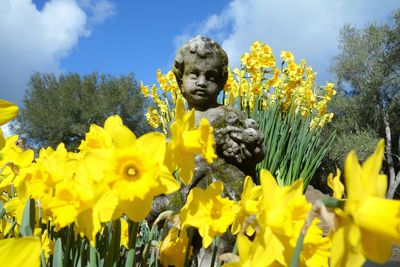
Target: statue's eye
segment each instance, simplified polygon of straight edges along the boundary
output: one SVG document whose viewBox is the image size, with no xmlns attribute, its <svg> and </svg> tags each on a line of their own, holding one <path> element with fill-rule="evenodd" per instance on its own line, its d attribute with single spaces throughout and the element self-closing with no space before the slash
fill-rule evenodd
<svg viewBox="0 0 400 267">
<path fill-rule="evenodd" d="M 196 79 L 198 77 L 197 73 L 193 72 L 189 73 L 188 77 L 192 79 Z"/>
<path fill-rule="evenodd" d="M 206 76 L 207 80 L 210 81 L 215 82 L 217 79 L 217 74 L 213 71 L 211 71 L 207 73 Z"/>
</svg>

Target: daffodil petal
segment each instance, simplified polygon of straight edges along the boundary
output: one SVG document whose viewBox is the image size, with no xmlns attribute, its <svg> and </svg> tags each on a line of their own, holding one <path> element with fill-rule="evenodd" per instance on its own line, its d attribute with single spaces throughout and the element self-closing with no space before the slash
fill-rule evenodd
<svg viewBox="0 0 400 267">
<path fill-rule="evenodd" d="M 3 147 L 4 149 L 4 147 L 6 143 L 5 136 L 4 138 L 3 132 L 0 126 L 0 151 Z"/>
<path fill-rule="evenodd" d="M 184 103 L 181 96 L 178 96 L 177 101 L 176 99 L 175 114 L 175 119 L 178 120 L 183 120 L 185 112 L 185 110 Z"/>
<path fill-rule="evenodd" d="M 27 267 L 34 266 L 40 266 L 41 243 L 39 239 L 35 237 L 25 237 L 23 238 L 12 238 L 0 240 L 0 262 L 9 266 Z"/>
<path fill-rule="evenodd" d="M 14 118 L 17 115 L 18 111 L 18 106 L 10 102 L 0 99 L 0 125 L 3 125 Z"/>
<path fill-rule="evenodd" d="M 115 115 L 108 118 L 105 123 L 104 129 L 111 135 L 113 143 L 115 144 L 117 148 L 121 148 L 122 149 L 127 148 L 134 145 L 136 140 L 136 136 L 135 135 L 130 129 L 123 125 L 122 120 L 118 115 Z"/>
<path fill-rule="evenodd" d="M 237 240 L 238 250 L 240 253 L 240 257 L 244 259 L 248 258 L 249 257 L 252 245 L 252 243 L 246 236 L 242 235 L 238 235 Z"/>
<path fill-rule="evenodd" d="M 346 267 L 361 266 L 365 261 L 365 257 L 362 255 L 360 246 L 352 246 L 348 239 L 360 239 L 357 236 L 357 229 L 350 229 L 356 227 L 355 225 L 351 224 L 340 228 L 334 233 L 332 240 L 332 244 L 331 259 L 330 263 L 332 267 Z"/>
<path fill-rule="evenodd" d="M 145 134 L 138 139 L 137 140 L 137 147 L 144 150 L 144 155 L 151 158 L 155 161 L 161 163 L 164 161 L 164 157 L 166 149 L 166 142 L 164 134 L 152 132 L 154 133 L 149 133 Z"/>
<path fill-rule="evenodd" d="M 375 197 L 367 197 L 361 205 L 354 215 L 354 219 L 357 224 L 361 227 L 371 232 L 375 233 L 383 238 L 400 243 L 400 201 Z"/>
<path fill-rule="evenodd" d="M 168 169 L 164 166 L 165 167 L 161 167 L 160 170 L 158 174 L 158 176 L 160 180 L 160 184 L 163 185 L 164 188 L 162 188 L 160 194 L 162 193 L 169 194 L 179 190 L 180 186 L 180 185 L 176 179 L 172 176 Z"/>
<path fill-rule="evenodd" d="M 372 233 L 369 231 L 361 229 L 361 242 L 363 253 L 367 258 L 377 263 L 382 264 L 386 262 L 391 257 L 392 251 L 392 241 L 378 234 Z"/>
<path fill-rule="evenodd" d="M 345 161 L 345 182 L 347 195 L 349 198 L 362 199 L 364 195 L 363 186 L 361 178 L 362 172 L 361 166 L 359 164 L 357 156 L 355 152 L 356 151 L 351 151 L 348 155 Z"/>
<path fill-rule="evenodd" d="M 278 186 L 276 181 L 275 179 L 269 171 L 265 170 L 261 170 L 260 175 L 260 179 L 263 191 L 263 197 L 265 200 L 265 202 L 270 203 L 273 201 L 274 201 Z"/>
<path fill-rule="evenodd" d="M 139 222 L 143 220 L 149 213 L 151 209 L 152 201 L 152 197 L 148 197 L 143 200 L 137 199 L 136 199 L 132 201 L 120 201 L 120 202 L 117 209 L 117 213 L 122 214 L 124 214 L 123 213 L 127 215 L 129 219 L 135 222 Z"/>
<path fill-rule="evenodd" d="M 382 165 L 382 161 L 384 152 L 384 141 L 382 138 L 378 143 L 376 148 L 374 152 L 371 156 L 366 159 L 362 166 L 363 172 L 368 173 L 373 173 L 371 174 L 379 173 L 381 169 Z"/>
<path fill-rule="evenodd" d="M 194 157 L 185 153 L 184 154 L 177 156 L 179 157 L 179 161 L 181 164 L 180 168 L 179 177 L 184 184 L 187 185 L 191 182 L 193 176 L 193 172 L 195 163 L 195 161 Z"/>
</svg>

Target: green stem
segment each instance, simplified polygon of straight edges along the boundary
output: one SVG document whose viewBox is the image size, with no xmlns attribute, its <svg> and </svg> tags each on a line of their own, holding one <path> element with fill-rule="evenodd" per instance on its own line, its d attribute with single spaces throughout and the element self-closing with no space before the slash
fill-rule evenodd
<svg viewBox="0 0 400 267">
<path fill-rule="evenodd" d="M 14 198 L 15 196 L 15 189 L 14 184 L 11 184 L 10 187 L 11 198 Z"/>
<path fill-rule="evenodd" d="M 194 229 L 193 227 L 189 227 L 189 237 L 188 244 L 186 250 L 184 263 L 184 267 L 189 267 L 190 265 L 189 257 L 190 253 L 190 249 L 192 241 L 192 240 L 194 233 Z"/>
<path fill-rule="evenodd" d="M 67 234 L 66 247 L 66 248 L 64 256 L 64 266 L 69 266 L 70 252 L 71 245 L 73 236 L 74 236 L 73 229 L 74 225 L 73 223 L 68 226 Z"/>
<path fill-rule="evenodd" d="M 237 238 L 236 238 L 232 253 L 236 255 L 238 255 L 238 245 Z"/>
<path fill-rule="evenodd" d="M 309 212 L 305 220 L 300 232 L 299 236 L 297 240 L 295 249 L 291 260 L 290 267 L 295 267 L 299 266 L 300 260 L 300 255 L 303 245 L 304 239 L 308 229 L 311 225 L 313 220 L 317 214 L 317 210 L 320 209 L 318 202 Z M 333 198 L 326 198 L 326 202 L 323 201 L 324 205 L 326 203 L 332 202 L 337 204 L 338 205 L 344 202 Z"/>
<path fill-rule="evenodd" d="M 291 260 L 290 267 L 298 267 L 300 262 L 300 254 L 303 246 L 304 238 L 307 230 L 308 229 L 303 226 L 296 244 L 295 250 Z"/>
<path fill-rule="evenodd" d="M 130 234 L 129 239 L 129 249 L 126 263 L 125 265 L 126 267 L 131 266 L 135 266 L 136 256 L 136 240 L 139 227 L 139 223 L 137 222 L 133 222 L 131 226 Z"/>
<path fill-rule="evenodd" d="M 46 267 L 46 261 L 45 256 L 43 250 L 41 253 L 41 267 Z"/>
<path fill-rule="evenodd" d="M 214 244 L 212 258 L 210 266 L 212 267 L 215 266 L 215 263 L 218 249 L 220 241 L 220 237 L 218 235 L 214 241 Z"/>
<path fill-rule="evenodd" d="M 150 232 L 149 236 L 149 240 L 145 246 L 144 251 L 143 249 L 143 254 L 144 256 L 142 257 L 141 266 L 146 266 L 146 264 L 148 260 L 150 253 L 151 247 L 151 243 L 153 239 L 154 232 L 156 231 L 157 226 L 158 225 L 154 224 L 153 225 Z"/>
<path fill-rule="evenodd" d="M 345 203 L 345 200 L 338 199 L 331 197 L 325 197 L 327 198 L 323 198 L 322 201 L 325 206 L 329 208 L 343 208 Z"/>
</svg>

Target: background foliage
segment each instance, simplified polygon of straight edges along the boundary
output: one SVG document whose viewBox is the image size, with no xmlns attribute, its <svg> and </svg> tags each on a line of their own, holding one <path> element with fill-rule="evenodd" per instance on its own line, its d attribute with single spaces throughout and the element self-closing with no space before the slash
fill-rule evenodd
<svg viewBox="0 0 400 267">
<path fill-rule="evenodd" d="M 343 153 L 357 148 L 361 159 L 373 151 L 371 144 L 376 143 L 377 138 L 386 138 L 386 143 L 391 143 L 390 151 L 386 148 L 385 174 L 389 172 L 391 166 L 396 174 L 400 169 L 398 157 L 400 153 L 400 126 L 399 122 L 400 116 L 400 97 L 399 93 L 400 85 L 400 10 L 395 10 L 386 24 L 370 23 L 361 29 L 351 25 L 346 25 L 342 28 L 339 38 L 339 53 L 333 60 L 331 71 L 335 74 L 338 94 L 333 100 L 330 107 L 335 114 L 333 121 L 328 127 L 330 131 L 336 131 L 338 136 L 326 162 L 339 167 L 343 167 Z M 389 154 L 393 157 L 392 163 L 388 158 Z M 385 114 L 388 118 L 385 126 Z M 385 133 L 388 128 L 390 134 Z"/>
<path fill-rule="evenodd" d="M 12 131 L 20 136 L 26 143 L 28 147 L 51 146 L 55 148 L 58 143 L 63 142 L 67 148 L 73 150 L 77 147 L 92 123 L 102 125 L 107 117 L 117 114 L 121 116 L 125 125 L 138 135 L 148 131 L 148 126 L 143 122 L 143 113 L 144 99 L 140 93 L 138 84 L 133 74 L 118 77 L 94 72 L 90 74 L 82 76 L 76 73 L 64 74 L 59 75 L 35 73 L 31 78 L 23 101 L 24 105 L 21 109 L 18 118 L 11 123 Z"/>
</svg>

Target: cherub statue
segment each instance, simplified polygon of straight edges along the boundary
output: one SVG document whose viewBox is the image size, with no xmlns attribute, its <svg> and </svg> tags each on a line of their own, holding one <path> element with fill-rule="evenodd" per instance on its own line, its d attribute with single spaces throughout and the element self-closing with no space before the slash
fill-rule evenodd
<svg viewBox="0 0 400 267">
<path fill-rule="evenodd" d="M 228 77 L 228 58 L 226 53 L 218 43 L 211 39 L 203 36 L 198 36 L 191 39 L 179 49 L 175 58 L 173 71 L 182 94 L 188 104 L 189 109 L 195 108 L 195 113 L 196 125 L 203 116 L 208 119 L 214 129 L 214 135 L 216 142 L 216 150 L 217 154 L 220 159 L 210 167 L 200 160 L 196 160 L 196 168 L 194 174 L 194 182 L 198 182 L 200 176 L 212 175 L 219 179 L 220 174 L 225 171 L 231 172 L 228 176 L 232 179 L 239 179 L 243 181 L 245 175 L 249 175 L 255 178 L 255 165 L 262 160 L 264 156 L 263 137 L 262 133 L 258 130 L 258 125 L 256 121 L 246 118 L 243 112 L 225 106 L 217 102 L 217 98 L 222 89 L 223 89 Z M 220 166 L 222 170 L 216 170 L 216 165 Z M 233 168 L 227 165 L 232 165 L 237 168 Z M 222 181 L 226 184 L 229 181 Z"/>
</svg>

